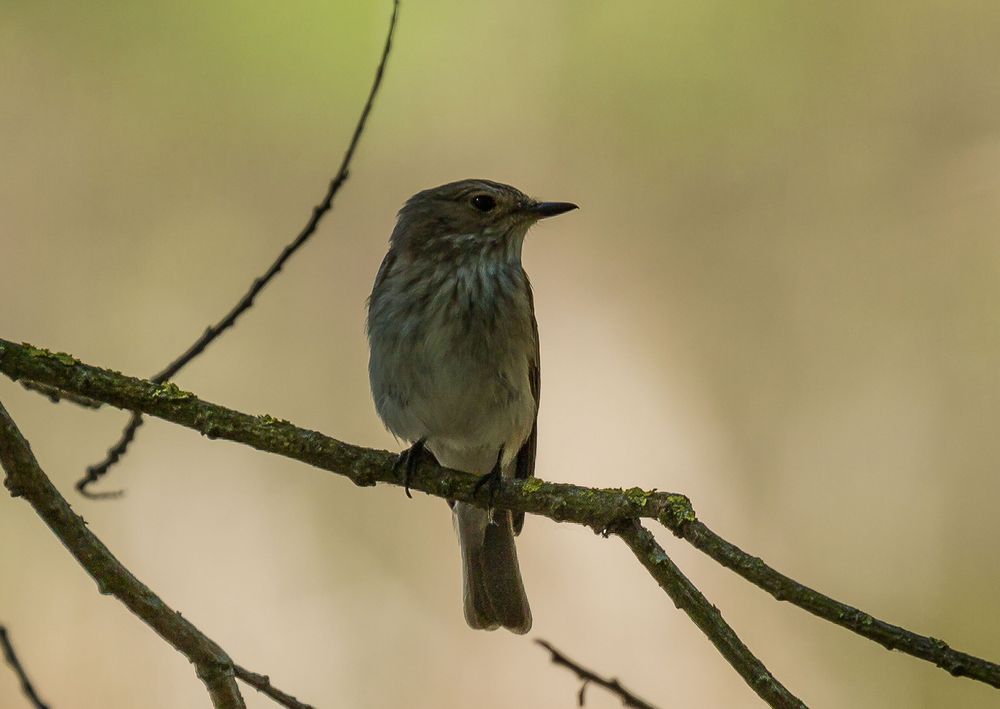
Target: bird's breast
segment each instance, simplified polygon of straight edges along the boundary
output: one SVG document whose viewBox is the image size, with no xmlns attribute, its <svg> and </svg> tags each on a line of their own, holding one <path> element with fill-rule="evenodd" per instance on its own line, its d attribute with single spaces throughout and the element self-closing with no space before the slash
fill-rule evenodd
<svg viewBox="0 0 1000 709">
<path fill-rule="evenodd" d="M 372 295 L 369 312 L 370 370 L 372 389 L 380 415 L 393 433 L 410 440 L 431 437 L 496 445 L 528 437 L 537 407 L 531 392 L 529 374 L 537 347 L 528 281 L 519 266 L 515 269 L 483 265 L 453 269 L 449 272 L 399 273 L 397 278 L 387 277 Z"/>
</svg>

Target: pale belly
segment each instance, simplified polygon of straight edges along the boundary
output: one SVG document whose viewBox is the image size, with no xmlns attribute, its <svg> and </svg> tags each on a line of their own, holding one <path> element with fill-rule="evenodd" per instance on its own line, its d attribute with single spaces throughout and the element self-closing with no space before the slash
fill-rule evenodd
<svg viewBox="0 0 1000 709">
<path fill-rule="evenodd" d="M 487 473 L 502 446 L 506 462 L 515 456 L 533 428 L 536 409 L 529 378 L 529 363 L 523 349 L 500 345 L 462 349 L 445 342 L 422 341 L 410 347 L 388 347 L 383 351 L 373 350 L 371 368 L 373 393 L 378 412 L 389 430 L 399 437 L 411 441 L 424 439 L 443 464 L 458 468 L 457 461 L 443 461 L 467 454 L 478 462 L 460 465 L 461 469 L 481 468 L 488 460 Z"/>
</svg>

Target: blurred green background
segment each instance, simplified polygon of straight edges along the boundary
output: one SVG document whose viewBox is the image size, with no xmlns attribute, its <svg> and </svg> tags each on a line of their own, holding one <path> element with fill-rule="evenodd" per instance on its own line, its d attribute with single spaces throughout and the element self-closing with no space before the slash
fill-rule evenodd
<svg viewBox="0 0 1000 709">
<path fill-rule="evenodd" d="M 281 417 L 361 445 L 398 447 L 377 421 L 368 393 L 362 308 L 400 204 L 418 189 L 469 176 L 505 180 L 540 198 L 575 201 L 582 210 L 533 230 L 524 263 L 535 284 L 544 376 L 538 472 L 543 478 L 603 486 L 634 485 L 686 492 L 707 524 L 794 577 L 876 615 L 995 660 L 999 658 L 1000 328 L 1000 81 L 1000 4 L 973 0 L 886 2 L 451 2 L 404 2 L 390 70 L 348 183 L 322 228 L 237 326 L 177 378 L 181 386 L 229 407 Z M 389 2 L 7 2 L 0 17 L 0 336 L 73 353 L 86 361 L 143 376 L 157 371 L 222 314 L 303 224 L 335 169 L 369 85 L 389 16 Z M 249 668 L 270 674 L 277 685 L 320 707 L 574 707 L 577 681 L 529 641 L 538 636 L 665 707 L 751 707 L 760 704 L 683 614 L 675 610 L 619 542 L 530 518 L 518 549 L 536 621 L 529 638 L 471 632 L 462 621 L 458 551 L 444 503 L 389 487 L 361 490 L 336 477 L 152 420 L 104 488 L 128 490 L 119 502 L 93 503 L 77 497 L 71 485 L 119 434 L 125 414 L 53 405 L 3 379 L 0 394 L 47 470 L 95 530 L 133 571 Z M 23 501 L 0 500 L 0 612 L 42 694 L 56 707 L 204 707 L 208 700 L 188 664 L 112 599 L 103 598 Z M 811 705 L 826 707 L 996 707 L 995 691 L 872 644 L 773 600 L 666 535 L 665 546 L 776 675 Z M 22 706 L 12 674 L 0 667 L 0 706 Z M 620 706 L 594 688 L 588 707 Z M 251 707 L 272 706 L 247 689 Z"/>
</svg>

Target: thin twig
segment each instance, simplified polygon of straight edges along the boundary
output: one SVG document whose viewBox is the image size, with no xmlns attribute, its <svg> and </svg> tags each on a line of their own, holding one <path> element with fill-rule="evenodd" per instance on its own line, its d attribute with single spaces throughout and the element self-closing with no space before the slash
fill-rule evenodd
<svg viewBox="0 0 1000 709">
<path fill-rule="evenodd" d="M 349 167 L 359 143 L 382 82 L 397 22 L 400 0 L 393 0 L 393 7 L 385 42 L 372 85 L 347 149 L 322 201 L 314 208 L 306 224 L 292 242 L 287 245 L 262 276 L 258 277 L 231 310 L 216 323 L 208 327 L 190 347 L 149 380 L 160 384 L 171 379 L 187 364 L 204 351 L 206 347 L 234 324 L 239 316 L 253 306 L 256 297 L 281 270 L 290 257 L 304 245 L 315 232 L 321 220 L 332 208 L 334 198 L 349 176 Z M 76 487 L 81 494 L 96 499 L 120 496 L 121 492 L 92 493 L 87 488 L 102 477 L 126 452 L 142 422 L 141 412 L 133 412 L 118 441 L 111 447 L 103 460 L 87 468 L 84 477 L 77 482 Z"/>
<path fill-rule="evenodd" d="M 7 663 L 12 669 L 20 681 L 22 692 L 35 709 L 49 709 L 48 705 L 39 697 L 18 658 L 9 637 L 8 631 L 5 626 L 0 625 L 0 645 Z"/>
<path fill-rule="evenodd" d="M 302 703 L 293 696 L 283 692 L 272 685 L 268 676 L 252 672 L 238 665 L 234 666 L 237 678 L 270 698 L 280 705 L 292 709 L 315 709 L 312 705 Z"/>
<path fill-rule="evenodd" d="M 636 521 L 632 520 L 613 530 L 631 549 L 636 557 L 679 608 L 685 612 L 754 691 L 772 707 L 784 709 L 804 709 L 805 705 L 777 680 L 739 638 L 719 612 L 683 574 L 673 562 L 648 530 Z"/>
<path fill-rule="evenodd" d="M 218 709 L 244 709 L 245 705 L 236 681 L 236 669 L 228 654 L 189 621 L 165 603 L 126 568 L 87 526 L 83 519 L 74 512 L 40 467 L 29 446 L 4 407 L 0 403 L 0 462 L 6 474 L 4 484 L 12 496 L 25 498 L 43 520 L 96 583 L 101 593 L 114 596 L 194 665 L 198 676 L 206 686 L 214 707 Z M 289 696 L 275 689 L 271 697 Z"/>
<path fill-rule="evenodd" d="M 536 639 L 535 642 L 546 649 L 551 655 L 551 660 L 554 664 L 563 666 L 574 672 L 583 684 L 578 694 L 578 705 L 582 708 L 585 704 L 585 690 L 590 683 L 598 684 L 619 697 L 625 707 L 631 707 L 637 709 L 658 709 L 651 704 L 639 698 L 623 687 L 617 679 L 605 679 L 571 659 L 544 640 Z"/>
<path fill-rule="evenodd" d="M 53 403 L 58 403 L 63 400 L 65 400 L 85 408 L 95 409 L 99 409 L 103 404 L 88 398 L 61 391 L 56 388 L 26 380 L 20 382 L 22 387 L 30 391 L 34 391 L 46 397 Z"/>
<path fill-rule="evenodd" d="M 499 508 L 522 511 L 601 530 L 612 526 L 621 519 L 653 518 L 713 558 L 773 594 L 846 629 L 920 659 L 927 660 L 955 674 L 1000 688 L 1000 665 L 953 649 L 943 642 L 882 621 L 847 605 L 833 600 L 781 574 L 711 532 L 697 518 L 689 499 L 681 494 L 633 489 L 595 489 L 534 479 L 503 481 L 492 501 Z M 209 437 L 225 439 L 296 460 L 347 477 L 356 484 L 368 486 L 381 482 L 403 486 L 403 472 L 393 467 L 397 455 L 348 444 L 267 416 L 252 416 L 200 400 L 172 384 L 158 385 L 78 362 L 72 356 L 0 340 L 0 371 L 13 379 L 27 378 L 99 400 L 124 410 L 137 410 L 195 430 Z M 467 473 L 443 469 L 429 460 L 419 462 L 409 487 L 439 497 L 482 504 L 486 502 L 472 493 L 478 477 Z"/>
</svg>

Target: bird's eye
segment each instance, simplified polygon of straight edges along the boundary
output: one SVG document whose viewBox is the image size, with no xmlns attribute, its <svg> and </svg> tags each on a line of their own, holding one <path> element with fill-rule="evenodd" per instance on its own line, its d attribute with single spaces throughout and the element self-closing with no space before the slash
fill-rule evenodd
<svg viewBox="0 0 1000 709">
<path fill-rule="evenodd" d="M 480 194 L 473 197 L 471 201 L 472 206 L 478 210 L 484 212 L 488 212 L 495 208 L 496 203 L 493 197 L 485 194 Z"/>
</svg>

